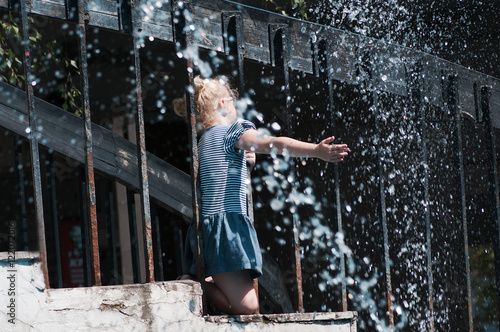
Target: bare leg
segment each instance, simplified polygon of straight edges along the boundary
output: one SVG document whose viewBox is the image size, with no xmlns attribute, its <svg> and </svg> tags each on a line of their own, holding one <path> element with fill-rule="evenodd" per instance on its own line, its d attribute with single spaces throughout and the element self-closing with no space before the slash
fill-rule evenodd
<svg viewBox="0 0 500 332">
<path fill-rule="evenodd" d="M 250 277 L 248 271 L 237 271 L 233 272 L 222 273 L 213 275 L 213 283 L 209 282 L 206 283 L 206 289 L 208 300 L 216 306 L 220 310 L 228 314 L 253 314 L 258 313 L 258 307 L 259 307 L 257 295 L 254 288 L 253 281 Z"/>
</svg>

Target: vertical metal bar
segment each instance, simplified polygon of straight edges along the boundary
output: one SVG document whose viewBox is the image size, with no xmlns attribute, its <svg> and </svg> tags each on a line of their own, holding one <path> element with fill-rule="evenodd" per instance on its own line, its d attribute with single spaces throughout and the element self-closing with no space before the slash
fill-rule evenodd
<svg viewBox="0 0 500 332">
<path fill-rule="evenodd" d="M 17 188 L 18 196 L 17 200 L 18 212 L 18 232 L 19 236 L 17 236 L 17 250 L 23 250 L 28 251 L 29 249 L 28 245 L 27 222 L 26 196 L 25 189 L 25 185 L 24 168 L 22 146 L 23 142 L 21 136 L 17 135 L 15 137 L 15 165 L 17 184 Z"/>
<path fill-rule="evenodd" d="M 490 205 L 491 207 L 490 222 L 497 227 L 493 237 L 495 265 L 495 279 L 497 294 L 497 298 L 500 299 L 500 201 L 500 192 L 498 180 L 498 173 L 496 155 L 497 157 L 496 138 L 492 122 L 490 104 L 490 96 L 491 94 L 490 87 L 482 86 L 480 92 L 480 102 L 479 109 L 485 124 L 487 153 L 489 174 Z M 497 306 L 497 319 L 500 319 L 500 306 Z"/>
<path fill-rule="evenodd" d="M 153 246 L 154 258 L 155 266 L 158 268 L 155 268 L 155 280 L 162 281 L 164 280 L 163 255 L 161 245 L 161 238 L 159 224 L 158 208 L 153 205 L 151 207 L 151 211 L 152 227 L 154 231 L 152 233 Z M 175 238 L 175 233 L 174 236 Z"/>
<path fill-rule="evenodd" d="M 224 21 L 224 29 L 226 53 L 235 57 L 237 61 L 237 65 L 239 88 L 239 93 L 241 97 L 245 92 L 244 65 L 244 48 L 242 28 L 242 21 L 240 13 L 223 13 Z M 248 167 L 247 177 L 249 181 L 247 199 L 247 213 L 250 220 L 254 225 L 254 214 L 253 199 L 251 183 L 251 169 Z M 254 288 L 258 297 L 258 279 L 254 279 Z"/>
<path fill-rule="evenodd" d="M 195 255 L 197 270 L 197 276 L 203 291 L 203 314 L 207 314 L 207 306 L 205 278 L 205 271 L 203 253 L 203 236 L 201 226 L 200 217 L 198 185 L 198 172 L 199 166 L 196 123 L 196 112 L 194 98 L 194 94 L 188 89 L 186 97 L 186 108 L 188 112 L 186 115 L 188 124 L 188 135 L 191 148 L 191 183 L 192 193 L 193 215 L 192 220 L 195 224 Z M 187 24 L 184 11 L 192 12 L 192 5 L 190 1 L 185 1 L 177 4 L 173 11 L 176 17 L 175 35 L 180 50 L 190 47 L 193 41 L 192 31 L 184 29 Z M 194 74 L 195 68 L 193 59 L 187 57 L 186 62 L 186 69 L 188 84 L 194 88 Z"/>
<path fill-rule="evenodd" d="M 136 212 L 135 197 L 134 193 L 131 189 L 127 188 L 127 202 L 129 222 L 129 227 L 131 246 L 131 251 L 134 283 L 141 283 L 142 279 L 140 265 L 138 235 L 137 227 Z"/>
<path fill-rule="evenodd" d="M 82 82 L 83 122 L 85 145 L 85 157 L 86 185 L 87 205 L 89 220 L 89 242 L 85 245 L 90 245 L 90 249 L 92 270 L 93 284 L 99 286 L 101 285 L 101 278 L 98 235 L 98 230 L 96 206 L 96 197 L 94 173 L 93 160 L 93 142 L 91 126 L 90 99 L 89 92 L 86 33 L 86 25 L 89 19 L 88 4 L 88 0 L 78 0 L 78 21 L 77 32 L 79 44 L 79 54 Z"/>
<path fill-rule="evenodd" d="M 469 248 L 467 226 L 466 198 L 463 153 L 462 130 L 462 122 L 461 111 L 459 107 L 458 100 L 457 77 L 454 75 L 448 75 L 446 90 L 447 97 L 446 102 L 449 109 L 453 115 L 455 123 L 455 157 L 458 170 L 457 179 L 459 186 L 457 193 L 460 198 L 460 207 L 462 223 L 464 247 L 467 296 L 468 308 L 468 315 L 469 331 L 473 331 L 472 299 L 471 288 L 469 258 Z"/>
<path fill-rule="evenodd" d="M 379 144 L 377 144 L 377 158 L 379 205 L 379 215 L 382 225 L 383 230 L 384 252 L 385 272 L 387 287 L 387 298 L 389 321 L 392 330 L 394 328 L 394 316 L 392 300 L 393 300 L 392 289 L 391 262 L 389 248 L 390 247 L 389 243 L 388 228 L 386 210 L 385 183 L 383 160 L 383 145 L 380 141 L 382 139 L 381 117 L 379 110 L 379 91 L 375 91 L 372 93 L 373 101 L 373 107 L 375 118 L 375 139 L 379 140 Z"/>
<path fill-rule="evenodd" d="M 22 32 L 24 49 L 23 56 L 24 64 L 25 84 L 29 122 L 29 132 L 28 136 L 30 144 L 30 151 L 33 183 L 34 195 L 35 215 L 37 223 L 38 237 L 38 243 L 39 247 L 41 264 L 46 288 L 50 288 L 49 282 L 45 232 L 45 227 L 43 211 L 42 186 L 41 179 L 40 163 L 38 142 L 39 136 L 37 125 L 36 109 L 35 109 L 33 85 L 34 81 L 34 77 L 31 70 L 31 57 L 29 35 L 29 25 L 27 7 L 27 1 L 20 1 L 21 9 Z"/>
<path fill-rule="evenodd" d="M 407 83 L 409 87 L 409 95 L 412 106 L 415 110 L 417 116 L 419 136 L 419 140 L 418 144 L 422 158 L 420 166 L 420 175 L 423 176 L 424 196 L 424 214 L 426 229 L 426 249 L 428 292 L 428 302 L 429 306 L 427 319 L 429 332 L 434 332 L 434 290 L 432 256 L 432 243 L 431 222 L 429 204 L 430 200 L 429 185 L 428 154 L 427 122 L 425 118 L 425 110 L 421 93 L 422 89 L 421 63 L 414 63 L 412 68 L 409 68 Z"/>
<path fill-rule="evenodd" d="M 334 96 L 334 91 L 332 79 L 330 80 L 329 69 L 333 68 L 333 64 L 328 62 L 327 55 L 328 54 L 326 41 L 322 40 L 319 44 L 316 54 L 318 55 L 318 63 L 319 73 L 324 85 L 326 86 L 328 93 L 328 106 L 327 106 L 329 118 L 329 131 L 334 137 L 336 134 Z M 342 211 L 340 199 L 340 188 L 339 169 L 338 164 L 333 164 L 334 184 L 335 211 L 336 215 L 338 232 L 343 233 Z M 340 265 L 342 281 L 342 310 L 347 312 L 347 288 L 346 275 L 345 256 L 343 248 L 340 246 Z"/>
<path fill-rule="evenodd" d="M 288 28 L 284 25 L 270 24 L 269 28 L 271 45 L 270 45 L 272 61 L 275 66 L 282 68 L 283 73 L 286 103 L 286 119 L 287 135 L 292 137 L 294 133 L 292 125 L 292 118 L 291 106 L 292 99 L 290 87 L 290 77 L 288 39 Z M 301 267 L 299 230 L 300 222 L 298 219 L 298 215 L 295 213 L 292 217 L 293 222 L 292 233 L 293 252 L 294 256 L 295 278 L 296 285 L 295 290 L 295 301 L 298 313 L 304 311 L 303 301 L 302 271 Z M 294 162 L 290 160 L 290 167 L 292 173 L 294 169 Z M 296 190 L 293 186 L 292 191 Z"/>
<path fill-rule="evenodd" d="M 140 181 L 140 192 L 141 202 L 142 220 L 145 248 L 146 274 L 146 282 L 154 282 L 154 259 L 152 239 L 149 188 L 148 176 L 147 159 L 144 122 L 141 72 L 139 34 L 142 29 L 138 24 L 140 24 L 137 13 L 136 0 L 132 0 L 132 7 L 133 43 L 135 66 L 135 77 L 137 100 L 136 125 L 137 139 L 138 142 L 137 147 Z"/>
<path fill-rule="evenodd" d="M 46 152 L 47 170 L 46 172 L 47 176 L 47 190 L 50 196 L 50 213 L 52 221 L 53 241 L 54 250 L 53 252 L 55 259 L 57 280 L 56 280 L 58 289 L 62 287 L 62 277 L 61 254 L 60 248 L 59 227 L 59 220 L 57 206 L 57 199 L 55 177 L 54 167 L 53 152 L 48 151 Z"/>
<path fill-rule="evenodd" d="M 198 182 L 199 166 L 196 124 L 196 111 L 195 107 L 194 96 L 192 93 L 188 93 L 188 98 L 186 98 L 186 106 L 189 111 L 190 109 L 189 119 L 190 126 L 189 135 L 191 146 L 191 172 L 192 190 L 193 212 L 193 220 L 190 222 L 195 222 L 195 241 L 196 253 L 195 251 L 198 279 L 201 283 L 204 294 L 205 294 L 205 272 L 203 246 L 203 236 L 200 215 L 200 211 L 198 193 Z M 187 59 L 187 72 L 190 85 L 194 87 L 194 78 L 193 73 L 194 67 L 192 59 Z M 206 296 L 204 295 L 203 300 L 203 311 L 205 315 L 207 312 Z"/>
<path fill-rule="evenodd" d="M 300 241 L 299 235 L 300 233 L 300 222 L 298 214 L 294 212 L 293 219 L 293 244 L 294 260 L 296 280 L 296 293 L 295 293 L 298 312 L 304 312 L 302 275 Z M 284 77 L 286 104 L 286 121 L 288 136 L 293 138 L 294 132 L 292 125 L 292 118 L 291 106 L 292 99 L 290 87 L 290 78 L 288 40 L 288 30 L 283 28 L 281 38 L 282 52 L 282 65 Z M 290 165 L 291 172 L 294 172 L 295 168 L 295 163 L 291 160 Z M 293 186 L 292 192 L 297 189 Z"/>
<path fill-rule="evenodd" d="M 340 198 L 340 184 L 339 167 L 338 163 L 333 165 L 334 178 L 334 182 L 335 200 L 337 224 L 338 232 L 342 234 L 344 233 L 343 231 L 342 208 Z M 339 248 L 340 254 L 340 259 L 342 282 L 342 309 L 344 312 L 348 310 L 347 305 L 347 278 L 345 256 L 344 250 L 342 246 Z M 328 80 L 329 95 L 329 99 L 330 105 L 333 105 L 333 87 L 332 80 Z M 335 128 L 334 121 L 335 119 L 334 110 L 333 107 L 330 111 L 331 124 L 332 123 L 334 127 L 331 131 L 334 136 L 336 131 Z"/>
<path fill-rule="evenodd" d="M 112 275 L 111 284 L 121 284 L 121 279 L 119 276 L 119 270 L 117 252 L 119 252 L 117 246 L 118 244 L 116 238 L 116 227 L 115 200 L 114 193 L 112 189 L 112 181 L 109 179 L 105 179 L 105 189 L 107 198 L 105 202 L 105 208 L 107 212 L 107 232 L 108 244 L 111 255 L 112 271 Z"/>
</svg>

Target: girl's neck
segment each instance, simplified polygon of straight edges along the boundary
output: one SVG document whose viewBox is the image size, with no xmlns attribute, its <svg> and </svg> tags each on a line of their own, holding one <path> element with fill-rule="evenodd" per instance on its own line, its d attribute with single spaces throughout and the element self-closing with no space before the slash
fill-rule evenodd
<svg viewBox="0 0 500 332">
<path fill-rule="evenodd" d="M 228 117 L 223 116 L 219 116 L 216 124 L 226 125 L 230 125 L 234 123 L 235 120 Z"/>
</svg>

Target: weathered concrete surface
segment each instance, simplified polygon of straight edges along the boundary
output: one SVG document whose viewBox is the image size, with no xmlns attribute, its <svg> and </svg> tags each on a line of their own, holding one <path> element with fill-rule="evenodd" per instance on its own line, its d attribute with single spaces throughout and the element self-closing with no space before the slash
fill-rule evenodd
<svg viewBox="0 0 500 332">
<path fill-rule="evenodd" d="M 259 331 L 308 332 L 356 332 L 356 324 L 357 312 L 341 312 L 339 313 L 300 313 L 264 315 L 234 316 L 210 316 L 205 318 L 207 322 L 217 323 L 217 331 Z"/>
<path fill-rule="evenodd" d="M 37 253 L 17 252 L 14 262 L 6 253 L 0 253 L 0 331 L 45 331 L 49 332 L 70 331 L 183 331 L 212 331 L 243 332 L 252 331 L 351 332 L 355 331 L 356 312 L 340 313 L 236 316 L 220 316 L 202 317 L 201 287 L 199 283 L 191 281 L 176 281 L 141 284 L 64 289 L 45 289 L 43 278 Z"/>
</svg>

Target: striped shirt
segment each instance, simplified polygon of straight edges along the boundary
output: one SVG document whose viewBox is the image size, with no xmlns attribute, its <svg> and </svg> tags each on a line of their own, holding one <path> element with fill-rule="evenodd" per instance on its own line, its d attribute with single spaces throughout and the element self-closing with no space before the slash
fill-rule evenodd
<svg viewBox="0 0 500 332">
<path fill-rule="evenodd" d="M 255 130 L 255 126 L 249 121 L 237 121 L 230 125 L 215 125 L 207 129 L 201 137 L 198 144 L 199 156 L 199 172 L 201 207 L 201 215 L 211 215 L 230 212 L 245 214 L 247 213 L 246 199 L 247 187 L 247 171 L 245 150 L 235 149 L 234 145 L 239 139 L 245 131 L 251 128 Z"/>
</svg>

